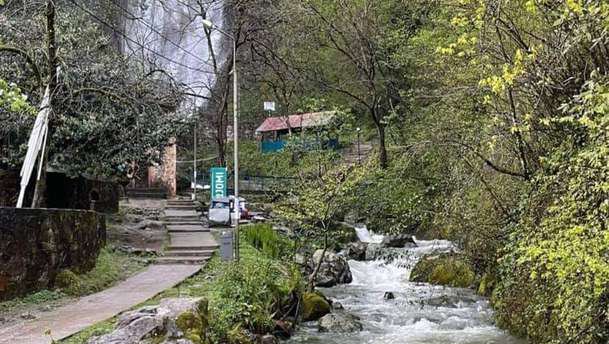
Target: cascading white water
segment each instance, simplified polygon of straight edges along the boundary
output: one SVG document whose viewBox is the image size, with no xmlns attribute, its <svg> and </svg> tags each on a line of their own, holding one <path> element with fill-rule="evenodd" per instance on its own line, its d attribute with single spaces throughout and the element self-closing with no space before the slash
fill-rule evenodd
<svg viewBox="0 0 609 344">
<path fill-rule="evenodd" d="M 404 249 L 404 254 L 390 263 L 382 261 L 349 261 L 353 277 L 353 283 L 321 290 L 329 297 L 341 303 L 347 311 L 360 317 L 364 327 L 363 331 L 349 334 L 319 333 L 315 323 L 306 324 L 288 343 L 295 343 L 354 344 L 358 343 L 403 344 L 517 344 L 524 343 L 492 325 L 492 311 L 487 300 L 478 296 L 472 290 L 434 286 L 408 281 L 411 267 L 425 254 L 451 251 L 455 248 L 451 242 L 442 240 L 423 241 L 417 240 L 417 247 Z M 355 230 L 361 238 L 375 238 L 362 225 Z M 396 298 L 392 300 L 384 300 L 384 292 L 393 292 Z"/>
<path fill-rule="evenodd" d="M 198 0 L 129 0 L 124 13 L 125 23 L 125 33 L 128 38 L 124 42 L 126 54 L 131 54 L 143 60 L 148 61 L 168 72 L 176 81 L 186 87 L 188 93 L 203 96 L 208 96 L 216 80 L 216 76 L 213 72 L 212 55 L 210 51 L 204 29 L 202 11 L 215 26 L 224 29 L 227 22 L 224 17 L 225 12 L 223 0 L 202 1 Z M 212 35 L 212 44 L 219 67 L 224 63 L 227 55 L 223 50 L 223 41 L 225 37 L 215 31 Z M 192 102 L 199 105 L 203 102 L 200 97 L 192 97 Z"/>
<path fill-rule="evenodd" d="M 353 226 L 353 227 L 360 241 L 366 243 L 380 243 L 382 240 L 383 236 L 379 235 L 376 235 L 370 232 L 364 224 L 357 224 Z"/>
</svg>

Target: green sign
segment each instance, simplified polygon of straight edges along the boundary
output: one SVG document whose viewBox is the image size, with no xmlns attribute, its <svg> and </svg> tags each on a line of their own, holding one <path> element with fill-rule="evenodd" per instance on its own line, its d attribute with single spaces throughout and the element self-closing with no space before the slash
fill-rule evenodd
<svg viewBox="0 0 609 344">
<path fill-rule="evenodd" d="M 227 169 L 224 167 L 212 167 L 211 170 L 211 198 L 213 199 L 221 197 L 227 197 L 227 187 L 228 182 Z"/>
</svg>

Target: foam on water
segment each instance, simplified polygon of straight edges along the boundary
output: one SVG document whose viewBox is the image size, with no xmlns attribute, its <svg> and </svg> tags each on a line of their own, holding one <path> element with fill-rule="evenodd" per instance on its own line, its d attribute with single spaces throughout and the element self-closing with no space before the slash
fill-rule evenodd
<svg viewBox="0 0 609 344">
<path fill-rule="evenodd" d="M 353 344 L 360 343 L 391 344 L 396 343 L 423 344 L 520 344 L 524 342 L 511 336 L 493 325 L 491 309 L 487 300 L 467 289 L 449 288 L 409 282 L 410 269 L 422 255 L 430 253 L 448 252 L 457 248 L 450 242 L 443 240 L 416 240 L 417 247 L 404 249 L 405 253 L 390 263 L 382 261 L 349 261 L 353 279 L 352 283 L 322 290 L 327 296 L 340 302 L 346 310 L 360 317 L 364 326 L 364 331 L 350 334 L 318 333 L 315 323 L 306 324 L 288 343 L 306 343 Z M 383 238 L 366 232 L 365 227 L 359 226 L 355 228 L 360 239 L 371 239 L 366 242 L 380 242 Z M 396 300 L 383 300 L 384 292 L 393 292 Z M 445 302 L 432 302 L 439 299 Z"/>
</svg>

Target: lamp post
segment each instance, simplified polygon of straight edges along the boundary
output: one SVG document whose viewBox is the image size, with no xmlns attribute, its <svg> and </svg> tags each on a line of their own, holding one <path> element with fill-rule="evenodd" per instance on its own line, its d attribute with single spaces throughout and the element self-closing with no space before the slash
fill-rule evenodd
<svg viewBox="0 0 609 344">
<path fill-rule="evenodd" d="M 237 42 L 235 36 L 215 26 L 210 20 L 204 19 L 203 23 L 207 28 L 216 30 L 233 41 L 233 68 L 232 72 L 233 76 L 233 121 L 234 149 L 234 192 L 235 224 L 235 257 L 238 262 L 239 259 L 239 222 L 240 218 L 239 191 L 239 171 L 238 148 L 238 87 L 237 68 L 236 64 L 237 60 Z"/>
</svg>

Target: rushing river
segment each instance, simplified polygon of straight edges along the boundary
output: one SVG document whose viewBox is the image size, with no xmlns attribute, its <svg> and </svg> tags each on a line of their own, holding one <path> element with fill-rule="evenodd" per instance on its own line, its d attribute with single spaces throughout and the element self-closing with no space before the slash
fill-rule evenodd
<svg viewBox="0 0 609 344">
<path fill-rule="evenodd" d="M 326 296 L 341 303 L 347 311 L 361 318 L 364 331 L 349 334 L 319 333 L 316 322 L 306 324 L 288 343 L 356 344 L 363 343 L 391 344 L 520 344 L 526 343 L 511 336 L 493 325 L 491 309 L 487 300 L 466 289 L 449 288 L 409 282 L 408 279 L 411 268 L 421 256 L 427 253 L 448 251 L 454 248 L 449 241 L 417 241 L 418 247 L 406 249 L 401 257 L 389 263 L 381 261 L 349 261 L 353 277 L 353 283 L 321 290 Z M 374 243 L 383 240 L 381 236 L 371 234 L 364 228 L 356 228 L 360 240 Z M 384 300 L 384 292 L 394 292 L 395 300 Z"/>
</svg>

